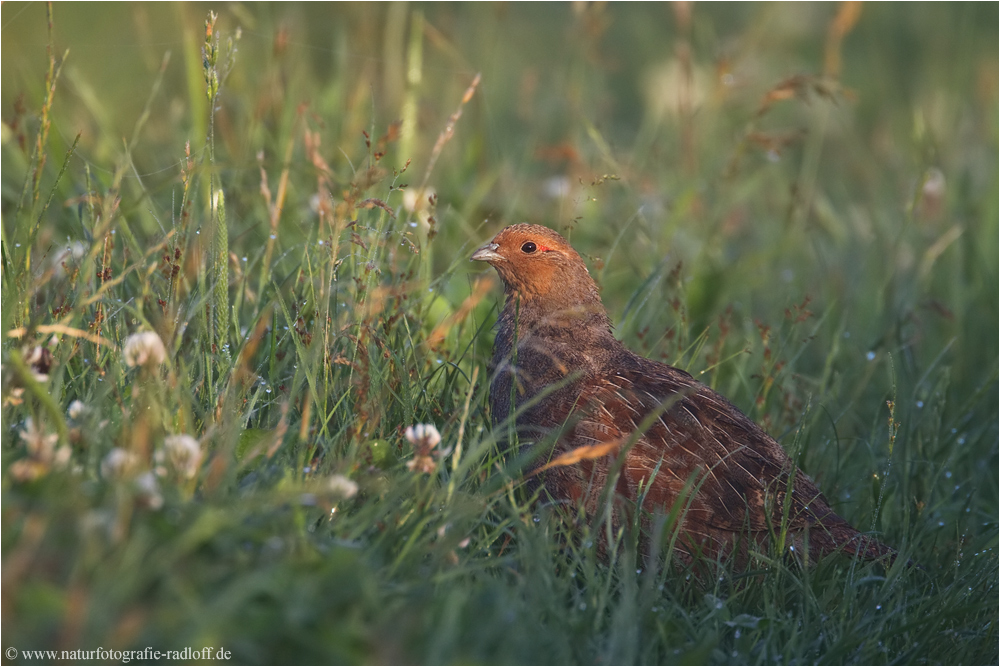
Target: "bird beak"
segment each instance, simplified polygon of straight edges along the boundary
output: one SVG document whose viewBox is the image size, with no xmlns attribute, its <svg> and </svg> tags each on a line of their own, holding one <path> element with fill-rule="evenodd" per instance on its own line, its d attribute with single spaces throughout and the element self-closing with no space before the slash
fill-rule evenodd
<svg viewBox="0 0 1000 667">
<path fill-rule="evenodd" d="M 472 255 L 470 259 L 474 261 L 484 261 L 488 262 L 499 261 L 503 261 L 506 259 L 495 251 L 500 247 L 497 243 L 490 242 L 477 249 Z"/>
</svg>

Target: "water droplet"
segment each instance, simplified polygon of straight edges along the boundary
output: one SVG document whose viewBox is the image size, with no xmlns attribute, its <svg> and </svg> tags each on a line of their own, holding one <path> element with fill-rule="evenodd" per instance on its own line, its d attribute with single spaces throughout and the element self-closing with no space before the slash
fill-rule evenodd
<svg viewBox="0 0 1000 667">
<path fill-rule="evenodd" d="M 868 361 L 872 361 L 875 359 L 876 355 L 874 351 L 869 351 L 866 356 L 866 357 Z"/>
<path fill-rule="evenodd" d="M 534 523 L 538 523 L 540 522 L 540 518 L 536 515 L 532 517 L 532 519 Z"/>
<path fill-rule="evenodd" d="M 586 610 L 587 606 L 585 602 L 581 602 L 579 605 L 579 609 L 582 611 Z"/>
<path fill-rule="evenodd" d="M 879 605 L 876 605 L 876 610 L 881 610 L 882 607 L 881 604 L 877 604 Z"/>
<path fill-rule="evenodd" d="M 850 334 L 851 335 L 849 331 L 845 331 L 843 335 L 844 338 L 850 338 Z"/>
<path fill-rule="evenodd" d="M 939 521 L 938 524 L 939 527 L 943 527 L 945 524 L 945 522 L 943 521 Z"/>
<path fill-rule="evenodd" d="M 324 241 L 323 240 L 319 240 L 318 243 L 319 246 L 323 246 L 324 245 Z"/>
<path fill-rule="evenodd" d="M 957 444 L 962 445 L 964 445 L 966 441 L 965 437 L 964 436 L 959 438 L 958 437 Z"/>
<path fill-rule="evenodd" d="M 276 235 L 272 234 L 268 237 L 271 239 L 276 239 Z"/>
<path fill-rule="evenodd" d="M 414 228 L 418 226 L 419 225 L 415 222 L 411 222 L 410 225 L 410 226 Z"/>
<path fill-rule="evenodd" d="M 924 407 L 924 402 L 920 400 L 919 399 L 916 403 L 916 407 L 919 409 Z"/>
<path fill-rule="evenodd" d="M 243 256 L 242 259 L 243 262 L 247 262 L 247 257 L 245 256 Z"/>
<path fill-rule="evenodd" d="M 642 573 L 642 569 L 640 568 L 639 567 L 636 571 L 636 573 L 637 575 Z"/>
<path fill-rule="evenodd" d="M 741 633 L 740 629 L 736 629 L 734 636 L 735 639 L 739 639 L 741 637 Z M 735 650 L 734 652 L 734 657 L 735 655 Z"/>
<path fill-rule="evenodd" d="M 952 472 L 950 471 L 946 471 L 945 473 L 945 477 L 949 479 L 952 477 Z"/>
</svg>

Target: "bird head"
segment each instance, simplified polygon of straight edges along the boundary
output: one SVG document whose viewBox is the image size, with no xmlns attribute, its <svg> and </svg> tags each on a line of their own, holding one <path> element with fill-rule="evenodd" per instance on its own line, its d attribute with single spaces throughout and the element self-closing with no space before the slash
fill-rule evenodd
<svg viewBox="0 0 1000 667">
<path fill-rule="evenodd" d="M 488 243 L 476 250 L 471 257 L 472 260 L 485 261 L 495 268 L 504 284 L 507 295 L 517 295 L 526 300 L 543 302 L 554 301 L 564 306 L 601 304 L 597 287 L 580 256 L 559 233 L 546 227 L 528 224 L 516 224 L 505 228 Z"/>
</svg>

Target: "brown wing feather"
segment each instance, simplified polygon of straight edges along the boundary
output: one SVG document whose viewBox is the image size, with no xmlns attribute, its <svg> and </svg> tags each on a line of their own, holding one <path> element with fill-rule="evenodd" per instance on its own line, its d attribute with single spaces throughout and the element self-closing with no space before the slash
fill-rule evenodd
<svg viewBox="0 0 1000 667">
<path fill-rule="evenodd" d="M 584 381 L 574 405 L 546 406 L 548 414 L 568 419 L 573 426 L 555 449 L 557 455 L 570 445 L 576 447 L 617 441 L 628 447 L 615 490 L 625 498 L 636 498 L 640 488 L 646 488 L 644 510 L 669 512 L 677 502 L 685 503 L 681 529 L 682 541 L 686 547 L 728 552 L 736 539 L 747 536 L 759 544 L 781 529 L 785 516 L 786 495 L 791 488 L 786 526 L 792 536 L 791 544 L 801 543 L 801 532 L 808 528 L 812 557 L 843 548 L 871 558 L 892 553 L 874 539 L 861 546 L 863 536 L 835 513 L 810 478 L 796 469 L 780 445 L 720 395 L 677 369 L 634 356 L 629 363 L 618 363 L 616 370 Z M 583 462 L 574 469 L 558 471 L 547 484 L 555 486 L 561 496 L 584 500 L 591 514 L 621 448 L 599 460 Z M 655 479 L 647 479 L 658 469 Z"/>
</svg>

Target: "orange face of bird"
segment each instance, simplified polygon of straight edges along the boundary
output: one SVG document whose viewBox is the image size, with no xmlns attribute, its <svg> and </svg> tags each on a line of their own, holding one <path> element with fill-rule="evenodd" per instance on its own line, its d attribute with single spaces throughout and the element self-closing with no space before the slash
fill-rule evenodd
<svg viewBox="0 0 1000 667">
<path fill-rule="evenodd" d="M 495 268 L 505 284 L 508 292 L 516 292 L 525 297 L 547 296 L 552 292 L 576 284 L 580 279 L 580 274 L 587 275 L 586 282 L 590 282 L 589 274 L 578 253 L 555 231 L 538 225 L 518 224 L 507 227 L 495 236 L 493 240 L 476 250 L 471 257 L 472 260 L 485 261 Z"/>
</svg>

